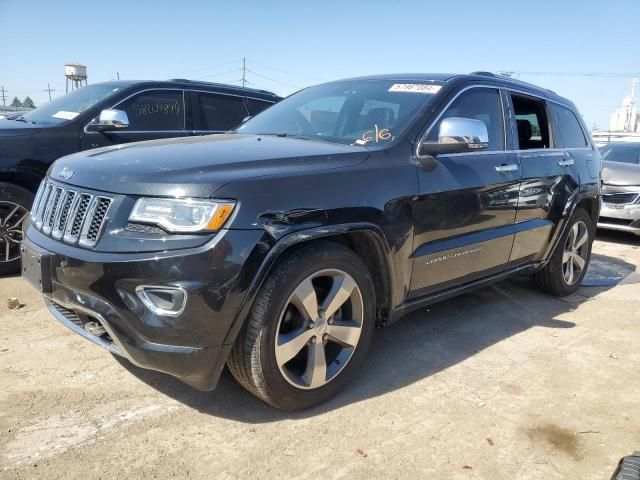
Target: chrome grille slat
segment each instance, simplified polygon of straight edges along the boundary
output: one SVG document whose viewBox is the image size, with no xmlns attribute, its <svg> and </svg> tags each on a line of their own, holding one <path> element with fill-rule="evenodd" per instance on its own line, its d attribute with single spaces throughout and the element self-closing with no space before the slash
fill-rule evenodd
<svg viewBox="0 0 640 480">
<path fill-rule="evenodd" d="M 46 182 L 41 182 L 37 191 L 32 208 L 31 213 L 31 217 L 34 221 L 36 219 L 36 215 L 43 195 L 43 193 L 46 189 Z"/>
<path fill-rule="evenodd" d="M 113 201 L 112 197 L 100 196 L 95 196 L 89 193 L 81 192 L 74 189 L 67 189 L 53 182 L 45 181 L 39 188 L 32 212 L 33 223 L 35 228 L 56 239 L 72 244 L 78 244 L 85 247 L 93 247 L 99 239 L 107 219 L 107 213 Z"/>
<path fill-rule="evenodd" d="M 49 198 L 54 187 L 50 184 L 47 184 L 44 189 L 44 191 L 41 202 L 38 208 L 36 215 L 36 228 L 41 229 L 42 227 L 44 214 L 49 201 Z"/>
<path fill-rule="evenodd" d="M 54 188 L 50 195 L 50 198 L 47 205 L 43 219 L 43 226 L 42 231 L 46 234 L 50 234 L 51 232 L 53 221 L 59 202 L 63 189 L 60 187 L 54 187 Z"/>
<path fill-rule="evenodd" d="M 53 238 L 59 239 L 63 237 L 63 234 L 65 230 L 66 223 L 69 217 L 68 214 L 72 203 L 76 195 L 76 192 L 72 190 L 67 190 L 63 195 L 60 201 L 60 206 L 54 221 L 52 233 Z"/>
</svg>

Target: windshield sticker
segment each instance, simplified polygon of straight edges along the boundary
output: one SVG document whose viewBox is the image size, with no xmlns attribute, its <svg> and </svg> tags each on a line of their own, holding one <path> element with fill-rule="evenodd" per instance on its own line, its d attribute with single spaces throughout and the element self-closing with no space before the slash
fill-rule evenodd
<svg viewBox="0 0 640 480">
<path fill-rule="evenodd" d="M 364 132 L 361 138 L 356 140 L 355 143 L 359 145 L 365 145 L 371 142 L 380 143 L 378 142 L 384 141 L 393 140 L 393 136 L 388 128 L 380 129 L 378 125 L 374 123 L 374 127 L 372 130 L 368 130 Z"/>
<path fill-rule="evenodd" d="M 79 113 L 80 112 L 59 111 L 51 116 L 53 117 L 51 118 L 58 118 L 68 120 L 73 120 Z"/>
<path fill-rule="evenodd" d="M 438 92 L 442 87 L 440 85 L 422 84 L 411 84 L 395 84 L 391 86 L 388 90 L 390 92 L 404 92 L 413 93 L 434 94 Z"/>
</svg>

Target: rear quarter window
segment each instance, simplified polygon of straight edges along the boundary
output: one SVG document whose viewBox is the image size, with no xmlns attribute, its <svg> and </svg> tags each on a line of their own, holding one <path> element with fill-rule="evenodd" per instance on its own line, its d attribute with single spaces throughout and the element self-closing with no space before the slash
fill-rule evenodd
<svg viewBox="0 0 640 480">
<path fill-rule="evenodd" d="M 586 147 L 588 143 L 580 124 L 574 112 L 568 108 L 552 103 L 548 103 L 552 118 L 554 133 L 554 143 L 556 148 L 579 148 Z"/>
</svg>

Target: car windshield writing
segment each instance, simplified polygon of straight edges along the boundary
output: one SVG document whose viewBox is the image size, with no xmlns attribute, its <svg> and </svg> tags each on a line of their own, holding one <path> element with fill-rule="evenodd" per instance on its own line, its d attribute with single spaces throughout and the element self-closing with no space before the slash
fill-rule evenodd
<svg viewBox="0 0 640 480">
<path fill-rule="evenodd" d="M 362 80 L 337 82 L 313 87 L 300 91 L 268 109 L 238 128 L 237 133 L 287 136 L 317 139 L 337 143 L 366 145 L 381 145 L 393 141 L 419 110 L 431 100 L 441 87 L 427 81 L 407 83 L 390 80 Z"/>
<path fill-rule="evenodd" d="M 101 101 L 119 91 L 121 87 L 112 85 L 98 84 L 87 86 L 60 97 L 24 115 L 23 118 L 29 122 L 42 125 L 56 125 L 61 124 L 73 119 L 79 114 Z"/>
</svg>

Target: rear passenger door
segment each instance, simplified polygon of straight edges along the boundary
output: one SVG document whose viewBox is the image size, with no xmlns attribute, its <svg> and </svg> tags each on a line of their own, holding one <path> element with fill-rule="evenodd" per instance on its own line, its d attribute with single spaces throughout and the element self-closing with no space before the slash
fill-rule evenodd
<svg viewBox="0 0 640 480">
<path fill-rule="evenodd" d="M 502 95 L 498 88 L 472 87 L 453 98 L 426 134 L 425 141 L 437 141 L 440 122 L 445 118 L 458 117 L 480 120 L 487 126 L 489 143 L 487 150 L 454 154 L 439 154 L 432 169 L 418 166 L 420 194 L 415 203 L 415 228 L 412 276 L 410 298 L 428 294 L 493 274 L 506 269 L 514 237 L 513 232 L 520 180 L 520 173 L 517 154 L 507 149 Z"/>
<path fill-rule="evenodd" d="M 511 91 L 508 97 L 512 118 L 511 127 L 513 148 L 517 150 L 522 170 L 522 181 L 519 194 L 516 221 L 516 232 L 510 261 L 517 264 L 545 258 L 547 251 L 562 220 L 565 209 L 571 198 L 579 193 L 580 183 L 578 168 L 572 154 L 565 149 L 558 147 L 558 129 L 554 130 L 553 113 L 555 108 L 554 104 L 536 96 Z"/>
<path fill-rule="evenodd" d="M 192 116 L 193 122 L 193 134 L 200 135 L 226 132 L 238 126 L 249 113 L 245 106 L 243 99 L 239 96 L 213 93 L 198 91 L 193 91 L 191 94 Z"/>
</svg>

